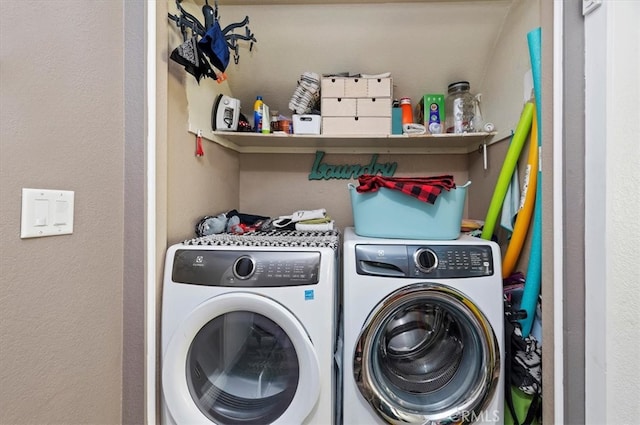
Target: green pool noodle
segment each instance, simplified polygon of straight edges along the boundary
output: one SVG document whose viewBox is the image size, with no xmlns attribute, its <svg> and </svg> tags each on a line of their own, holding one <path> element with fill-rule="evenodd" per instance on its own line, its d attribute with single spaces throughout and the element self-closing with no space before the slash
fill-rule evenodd
<svg viewBox="0 0 640 425">
<path fill-rule="evenodd" d="M 517 127 L 509 147 L 502 166 L 490 204 L 485 220 L 481 238 L 487 240 L 491 240 L 508 188 L 511 179 L 524 144 L 531 128 L 533 113 L 535 105 L 531 102 L 527 102 L 524 107 Z"/>
</svg>

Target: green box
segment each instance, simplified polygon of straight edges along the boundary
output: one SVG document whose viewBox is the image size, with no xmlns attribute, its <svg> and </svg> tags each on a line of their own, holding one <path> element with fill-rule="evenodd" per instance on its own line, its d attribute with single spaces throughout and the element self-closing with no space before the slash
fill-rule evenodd
<svg viewBox="0 0 640 425">
<path fill-rule="evenodd" d="M 430 134 L 435 134 L 445 133 L 445 94 L 425 94 L 420 100 L 417 106 L 417 117 L 418 122 L 424 124 Z"/>
</svg>

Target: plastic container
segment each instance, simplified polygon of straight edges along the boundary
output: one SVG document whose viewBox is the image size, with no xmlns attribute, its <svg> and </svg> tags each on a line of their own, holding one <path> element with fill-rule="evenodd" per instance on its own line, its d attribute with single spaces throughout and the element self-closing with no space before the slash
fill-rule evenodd
<svg viewBox="0 0 640 425">
<path fill-rule="evenodd" d="M 474 120 L 475 100 L 474 96 L 469 93 L 470 85 L 468 81 L 461 81 L 454 83 L 448 85 L 448 93 L 445 102 L 446 133 L 468 133 L 474 131 Z"/>
<path fill-rule="evenodd" d="M 296 134 L 319 135 L 321 132 L 321 116 L 313 114 L 301 114 L 303 115 L 294 114 L 292 118 L 293 118 L 293 133 Z"/>
<path fill-rule="evenodd" d="M 460 235 L 462 219 L 467 190 L 470 181 L 449 191 L 443 190 L 434 204 L 421 201 L 414 197 L 392 189 L 380 188 L 375 192 L 358 193 L 355 185 L 349 183 L 348 188 L 350 192 L 355 232 L 359 236 L 401 239 L 456 240 Z"/>
<path fill-rule="evenodd" d="M 271 117 L 270 118 L 270 129 L 272 133 L 280 130 L 278 122 L 278 118 L 279 114 L 278 111 L 272 110 L 270 113 Z"/>
<path fill-rule="evenodd" d="M 402 125 L 409 124 L 413 123 L 413 115 L 411 103 L 411 99 L 408 97 L 402 97 L 400 100 L 400 106 L 402 113 Z"/>
<path fill-rule="evenodd" d="M 262 123 L 263 101 L 262 96 L 257 96 L 256 100 L 254 103 L 254 131 L 260 133 L 262 132 Z"/>
<path fill-rule="evenodd" d="M 261 133 L 266 134 L 267 134 L 271 133 L 270 124 L 270 110 L 269 106 L 265 103 L 262 104 L 261 123 Z"/>
</svg>

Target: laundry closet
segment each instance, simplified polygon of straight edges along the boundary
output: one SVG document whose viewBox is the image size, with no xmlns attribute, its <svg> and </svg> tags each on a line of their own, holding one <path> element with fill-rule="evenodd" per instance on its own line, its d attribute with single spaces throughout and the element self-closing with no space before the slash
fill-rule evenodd
<svg viewBox="0 0 640 425">
<path fill-rule="evenodd" d="M 239 42 L 237 64 L 232 56 L 226 72 L 227 80 L 221 83 L 205 78 L 198 82 L 168 56 L 183 41 L 179 29 L 166 15 L 177 11 L 173 0 L 157 5 L 158 34 L 157 115 L 159 139 L 157 148 L 158 254 L 159 258 L 169 245 L 194 237 L 194 227 L 201 217 L 235 209 L 247 213 L 274 217 L 300 210 L 325 208 L 340 229 L 354 224 L 347 184 L 355 181 L 342 179 L 308 179 L 318 152 L 322 152 L 322 163 L 337 165 L 368 164 L 375 154 L 377 163 L 397 162 L 396 176 L 423 176 L 452 174 L 459 185 L 471 180 L 463 217 L 484 220 L 512 133 L 518 123 L 528 92 L 531 67 L 526 33 L 542 26 L 543 42 L 543 169 L 547 163 L 543 193 L 543 220 L 551 210 L 551 155 L 550 122 L 552 103 L 550 86 L 552 26 L 549 7 L 539 0 L 475 0 L 459 1 L 431 0 L 399 2 L 368 1 L 222 0 L 218 2 L 221 27 L 250 17 L 248 26 L 257 40 L 249 50 L 249 43 Z M 474 95 L 480 93 L 483 120 L 494 124 L 494 133 L 445 137 L 361 137 L 273 135 L 213 132 L 211 124 L 213 103 L 220 92 L 241 100 L 241 112 L 252 122 L 253 102 L 258 95 L 280 115 L 292 116 L 288 104 L 301 74 L 308 71 L 324 74 L 368 74 L 391 73 L 394 99 L 410 96 L 414 106 L 425 93 L 446 93 L 448 84 L 463 80 L 469 81 Z M 553 355 L 551 270 L 543 271 L 544 359 Z M 553 423 L 553 364 L 548 360 L 544 370 L 545 395 L 543 411 L 546 422 Z M 204 0 L 183 0 L 182 7 L 199 18 Z M 543 232 L 543 262 L 552 257 L 550 236 Z M 198 134 L 202 135 L 203 156 L 196 155 Z M 526 250 L 517 269 L 526 272 Z"/>
</svg>

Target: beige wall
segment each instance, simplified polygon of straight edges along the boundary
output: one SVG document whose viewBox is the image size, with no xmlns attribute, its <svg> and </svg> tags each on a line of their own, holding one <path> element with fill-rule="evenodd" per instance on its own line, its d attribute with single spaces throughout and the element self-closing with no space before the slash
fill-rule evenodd
<svg viewBox="0 0 640 425">
<path fill-rule="evenodd" d="M 241 44 L 239 65 L 231 62 L 227 71 L 229 78 L 222 86 L 205 80 L 199 84 L 180 67 L 170 65 L 170 71 L 187 95 L 188 101 L 178 94 L 181 105 L 175 109 L 182 115 L 171 123 L 187 123 L 192 134 L 199 129 L 208 137 L 211 104 L 217 91 L 241 97 L 243 113 L 251 119 L 251 101 L 260 93 L 285 115 L 290 113 L 285 105 L 293 89 L 286 86 L 286 80 L 295 81 L 299 74 L 308 69 L 331 72 L 337 64 L 345 69 L 371 68 L 372 59 L 379 66 L 381 55 L 384 51 L 384 69 L 393 71 L 395 95 L 416 94 L 445 87 L 450 78 L 472 77 L 477 92 L 483 92 L 483 111 L 485 119 L 498 125 L 499 135 L 494 139 L 503 141 L 488 148 L 488 169 L 484 171 L 482 157 L 474 152 L 468 155 L 382 155 L 378 161 L 395 161 L 399 164 L 397 175 L 432 175 L 436 173 L 454 173 L 459 181 L 469 178 L 473 181 L 465 216 L 484 220 L 508 144 L 508 135 L 517 125 L 524 102 L 524 75 L 530 67 L 526 33 L 540 25 L 539 1 L 505 1 L 490 4 L 481 2 L 470 4 L 421 3 L 403 4 L 399 16 L 430 16 L 429 26 L 402 19 L 402 30 L 410 34 L 397 34 L 399 39 L 431 39 L 445 31 L 436 17 L 441 13 L 452 16 L 467 30 L 473 29 L 475 43 L 447 50 L 458 53 L 438 56 L 438 61 L 426 60 L 419 54 L 404 59 L 419 62 L 411 65 L 396 58 L 394 48 L 375 44 L 376 36 L 363 39 L 356 34 L 369 31 L 358 26 L 386 28 L 387 24 L 374 24 L 382 16 L 389 22 L 394 22 L 384 5 L 373 5 L 364 19 L 352 19 L 349 25 L 335 19 L 338 14 L 363 13 L 361 5 L 297 6 L 222 6 L 223 24 L 239 21 L 246 15 L 250 16 L 250 27 L 258 40 L 251 53 Z M 230 154 L 239 158 L 239 204 L 241 211 L 271 216 L 288 214 L 294 210 L 325 207 L 341 227 L 353 224 L 345 180 L 308 181 L 307 176 L 313 162 L 313 155 L 285 154 Z M 183 159 L 169 159 L 176 167 L 169 170 L 169 182 L 178 181 L 174 193 L 186 203 L 169 204 L 170 216 L 177 218 L 172 228 L 181 230 L 170 242 L 193 235 L 192 224 L 201 215 L 228 211 L 225 199 L 235 189 L 230 187 L 215 191 L 218 202 L 207 202 L 197 193 L 184 193 L 191 178 L 201 179 L 206 172 L 198 165 L 211 160 L 194 159 L 192 149 L 194 134 L 184 135 L 180 127 L 174 137 L 185 141 L 177 145 Z M 295 61 L 290 54 L 282 56 L 281 41 L 304 31 L 304 23 L 311 13 L 321 29 L 312 30 L 306 39 L 313 49 L 296 48 Z M 369 162 L 370 155 L 346 155 L 328 154 L 323 161 L 338 164 Z M 169 45 L 172 50 L 180 41 L 179 32 L 171 24 Z M 355 45 L 363 53 L 358 55 L 347 54 L 349 61 L 335 54 L 350 51 Z M 199 17 L 199 6 L 186 1 L 183 6 Z M 479 13 L 490 15 L 470 24 L 468 14 Z M 216 164 L 227 164 L 225 156 L 215 159 Z M 349 41 L 344 49 L 328 48 Z M 279 7 L 286 7 L 286 14 L 277 12 Z M 323 34 L 315 40 L 311 34 Z M 526 145 L 523 149 L 525 159 L 528 149 Z M 400 31 L 398 23 L 392 31 Z"/>
<path fill-rule="evenodd" d="M 0 423 L 117 423 L 121 421 L 122 367 L 140 375 L 140 364 L 122 358 L 123 318 L 123 255 L 126 239 L 124 221 L 124 137 L 123 12 L 121 2 L 95 2 L 88 11 L 81 1 L 66 0 L 61 2 L 0 2 L 2 79 L 0 161 L 1 256 L 1 353 Z M 234 209 L 271 215 L 285 214 L 300 208 L 326 207 L 341 227 L 352 223 L 345 180 L 308 181 L 307 176 L 313 159 L 311 155 L 240 155 L 206 141 L 204 158 L 194 157 L 195 138 L 185 130 L 188 117 L 184 86 L 185 73 L 166 59 L 168 47 L 159 51 L 168 69 L 166 111 L 158 111 L 159 118 L 167 114 L 166 129 L 158 156 L 161 193 L 158 210 L 160 245 L 170 244 L 192 236 L 194 223 L 203 215 Z M 20 193 L 21 187 L 67 189 L 76 191 L 75 226 L 74 235 L 27 240 L 19 239 Z M 467 156 L 380 156 L 381 161 L 398 161 L 398 174 L 419 175 L 453 172 L 459 182 L 468 179 Z M 327 155 L 326 161 L 344 163 L 367 161 L 369 155 Z M 469 196 L 482 196 L 480 179 L 474 179 Z M 134 344 L 141 336 L 134 328 L 126 344 Z M 128 298 L 127 309 L 143 308 Z"/>
<path fill-rule="evenodd" d="M 242 195 L 240 201 L 241 212 L 276 217 L 280 215 L 288 215 L 295 211 L 322 208 L 326 208 L 328 214 L 336 220 L 336 225 L 340 228 L 353 225 L 353 220 L 347 183 L 358 183 L 354 180 L 309 180 L 308 176 L 312 168 L 315 156 L 302 154 L 242 154 L 241 159 L 240 191 Z M 466 155 L 380 155 L 377 160 L 378 165 L 388 162 L 397 162 L 396 176 L 424 176 L 446 174 L 453 174 L 457 183 L 464 184 L 467 180 Z M 327 154 L 322 159 L 322 163 L 339 165 L 350 164 L 370 164 L 371 155 L 353 155 Z M 474 190 L 472 184 L 469 191 Z"/>
<path fill-rule="evenodd" d="M 0 2 L 0 218 L 0 402 L 0 423 L 116 424 L 121 422 L 123 306 L 123 209 L 124 143 L 123 4 L 117 1 L 92 2 L 89 9 L 83 0 Z M 20 240 L 21 188 L 63 189 L 75 191 L 75 220 L 73 235 Z"/>
<path fill-rule="evenodd" d="M 166 183 L 167 187 L 167 245 L 177 243 L 189 238 L 195 237 L 194 226 L 201 217 L 231 210 L 239 207 L 240 190 L 239 183 L 240 178 L 238 154 L 204 139 L 202 145 L 205 154 L 201 157 L 196 156 L 196 138 L 194 134 L 187 131 L 189 122 L 188 105 L 186 93 L 187 78 L 196 80 L 174 61 L 170 61 L 168 65 L 169 69 L 168 82 L 167 169 Z M 212 93 L 209 108 L 212 106 L 214 97 Z"/>
</svg>

